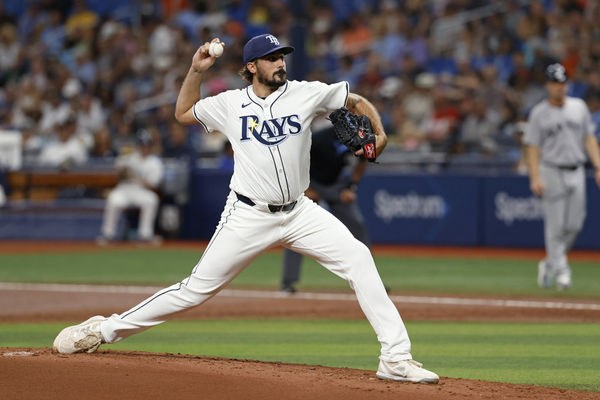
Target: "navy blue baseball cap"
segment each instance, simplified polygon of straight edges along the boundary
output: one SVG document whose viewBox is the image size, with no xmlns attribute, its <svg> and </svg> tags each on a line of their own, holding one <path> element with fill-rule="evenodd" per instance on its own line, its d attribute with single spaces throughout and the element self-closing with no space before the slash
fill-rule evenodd
<svg viewBox="0 0 600 400">
<path fill-rule="evenodd" d="M 285 55 L 292 53 L 295 49 L 291 46 L 282 46 L 277 38 L 270 34 L 264 34 L 253 37 L 249 40 L 244 47 L 243 54 L 243 60 L 245 64 L 255 59 L 260 58 L 277 51 L 282 51 Z"/>
</svg>

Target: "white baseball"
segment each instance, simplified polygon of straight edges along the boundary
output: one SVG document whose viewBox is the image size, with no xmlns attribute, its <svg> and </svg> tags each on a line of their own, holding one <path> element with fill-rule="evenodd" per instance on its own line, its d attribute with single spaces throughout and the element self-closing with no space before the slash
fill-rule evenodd
<svg viewBox="0 0 600 400">
<path fill-rule="evenodd" d="M 223 53 L 224 49 L 222 43 L 218 42 L 211 42 L 209 46 L 209 55 L 217 57 L 220 57 Z"/>
</svg>

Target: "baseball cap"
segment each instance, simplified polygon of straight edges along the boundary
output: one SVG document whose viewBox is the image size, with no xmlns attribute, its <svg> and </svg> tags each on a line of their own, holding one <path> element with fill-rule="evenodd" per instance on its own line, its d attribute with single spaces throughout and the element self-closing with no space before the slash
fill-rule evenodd
<svg viewBox="0 0 600 400">
<path fill-rule="evenodd" d="M 145 129 L 139 129 L 136 133 L 136 137 L 137 143 L 141 146 L 149 146 L 153 144 L 153 138 L 151 134 Z"/>
<path fill-rule="evenodd" d="M 264 34 L 253 37 L 249 40 L 244 47 L 243 54 L 243 60 L 245 64 L 255 59 L 260 58 L 268 54 L 281 50 L 285 54 L 289 54 L 294 51 L 294 47 L 290 46 L 282 46 L 277 38 L 270 34 Z"/>
<path fill-rule="evenodd" d="M 567 75 L 564 66 L 558 63 L 554 63 L 549 65 L 546 69 L 546 77 L 547 81 L 563 83 L 567 81 Z"/>
</svg>

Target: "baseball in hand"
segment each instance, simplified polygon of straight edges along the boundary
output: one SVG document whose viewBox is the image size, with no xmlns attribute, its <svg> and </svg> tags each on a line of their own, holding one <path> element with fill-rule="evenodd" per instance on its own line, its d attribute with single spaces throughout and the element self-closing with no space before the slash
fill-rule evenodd
<svg viewBox="0 0 600 400">
<path fill-rule="evenodd" d="M 211 42 L 209 46 L 209 54 L 210 56 L 219 57 L 222 55 L 224 50 L 223 45 L 221 42 Z"/>
</svg>

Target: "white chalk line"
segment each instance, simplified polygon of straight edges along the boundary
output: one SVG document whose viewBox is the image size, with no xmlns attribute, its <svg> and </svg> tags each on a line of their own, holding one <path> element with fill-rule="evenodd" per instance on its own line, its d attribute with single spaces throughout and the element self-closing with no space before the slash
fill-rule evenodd
<svg viewBox="0 0 600 400">
<path fill-rule="evenodd" d="M 391 299 L 394 303 L 470 306 L 509 308 L 533 308 L 600 311 L 600 304 L 590 303 L 581 303 L 562 301 L 524 300 L 479 298 L 442 297 L 432 296 L 412 296 L 390 295 Z M 0 290 L 11 291 L 35 291 L 58 292 L 94 293 L 143 294 L 150 295 L 165 288 L 154 286 L 97 285 L 76 284 L 13 283 L 7 282 L 0 282 Z M 224 289 L 217 296 L 222 297 L 269 299 L 290 299 L 336 301 L 356 301 L 355 294 L 337 293 L 299 292 L 292 295 L 281 291 L 258 290 Z"/>
</svg>

